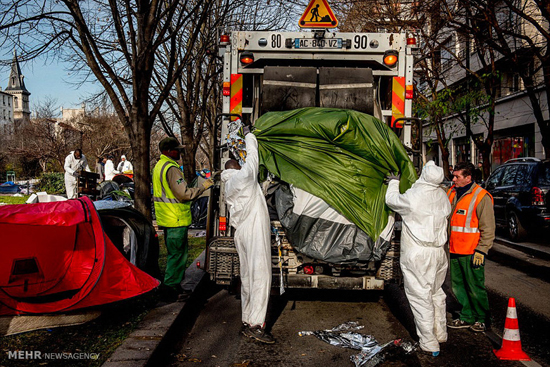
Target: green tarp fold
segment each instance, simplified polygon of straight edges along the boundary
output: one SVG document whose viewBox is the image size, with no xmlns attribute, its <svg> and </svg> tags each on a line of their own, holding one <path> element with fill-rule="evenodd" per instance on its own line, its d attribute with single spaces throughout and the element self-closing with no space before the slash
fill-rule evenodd
<svg viewBox="0 0 550 367">
<path fill-rule="evenodd" d="M 291 111 L 266 113 L 256 121 L 254 133 L 258 139 L 261 170 L 270 172 L 282 180 L 321 198 L 374 239 L 378 237 L 384 228 L 390 211 L 384 200 L 387 186 L 383 184 L 384 177 L 390 172 L 397 172 L 401 174 L 400 189 L 403 193 L 417 178 L 415 169 L 399 139 L 388 126 L 370 115 L 351 110 L 324 108 L 304 108 Z"/>
</svg>

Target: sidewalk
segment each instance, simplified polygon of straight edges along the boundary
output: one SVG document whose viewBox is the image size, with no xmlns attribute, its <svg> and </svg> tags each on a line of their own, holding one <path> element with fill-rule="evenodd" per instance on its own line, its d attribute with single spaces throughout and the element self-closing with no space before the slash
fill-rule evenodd
<svg viewBox="0 0 550 367">
<path fill-rule="evenodd" d="M 550 282 L 550 247 L 533 243 L 515 243 L 501 237 L 497 237 L 488 255 L 488 259 L 523 272 L 531 276 L 545 281 Z"/>
<path fill-rule="evenodd" d="M 178 320 L 185 314 L 184 310 L 187 302 L 175 302 L 160 305 L 149 312 L 134 331 L 129 336 L 115 351 L 101 367 L 146 367 L 156 352 L 161 350 L 163 342 L 167 340 L 166 336 L 175 332 L 173 325 L 176 325 Z M 187 290 L 194 291 L 205 275 L 205 271 L 194 266 L 198 260 L 203 265 L 205 258 L 204 250 L 201 254 L 186 271 L 184 284 L 182 284 L 182 288 Z"/>
<path fill-rule="evenodd" d="M 496 243 L 512 248 L 533 256 L 537 258 L 546 260 L 550 260 L 550 245 L 544 245 L 531 242 L 526 242 L 516 243 L 505 238 L 497 236 L 495 240 Z"/>
</svg>

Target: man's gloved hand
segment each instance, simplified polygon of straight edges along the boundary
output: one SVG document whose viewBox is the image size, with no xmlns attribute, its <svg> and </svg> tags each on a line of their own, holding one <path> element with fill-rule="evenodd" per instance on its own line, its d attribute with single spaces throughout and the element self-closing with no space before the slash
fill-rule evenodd
<svg viewBox="0 0 550 367">
<path fill-rule="evenodd" d="M 395 174 L 392 172 L 393 173 L 389 173 L 384 179 L 384 184 L 390 184 L 388 183 L 392 180 L 396 180 L 399 181 L 400 179 L 400 174 Z"/>
<path fill-rule="evenodd" d="M 482 253 L 478 251 L 475 251 L 473 256 L 472 257 L 472 267 L 474 268 L 478 268 L 485 265 L 485 254 Z"/>
<path fill-rule="evenodd" d="M 243 136 L 246 136 L 249 132 L 250 134 L 251 130 L 250 126 L 246 125 L 244 127 L 243 125 L 242 132 L 243 132 Z"/>
<path fill-rule="evenodd" d="M 214 185 L 214 182 L 212 178 L 205 180 L 202 184 L 202 185 L 205 191 L 206 190 L 210 188 L 210 187 Z"/>
<path fill-rule="evenodd" d="M 215 180 L 219 178 L 219 177 L 222 172 L 221 170 L 219 171 L 212 172 L 211 177 L 211 178 Z"/>
</svg>

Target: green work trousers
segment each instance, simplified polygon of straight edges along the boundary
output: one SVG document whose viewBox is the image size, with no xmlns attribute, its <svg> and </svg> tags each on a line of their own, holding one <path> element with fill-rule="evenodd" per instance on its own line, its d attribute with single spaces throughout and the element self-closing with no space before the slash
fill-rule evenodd
<svg viewBox="0 0 550 367">
<path fill-rule="evenodd" d="M 173 227 L 173 228 L 164 228 L 165 241 L 167 252 L 167 263 L 164 281 L 165 285 L 169 286 L 179 291 L 180 284 L 184 277 L 188 255 L 188 227 Z"/>
<path fill-rule="evenodd" d="M 460 319 L 468 323 L 480 322 L 486 323 L 489 313 L 489 303 L 485 286 L 484 265 L 477 268 L 472 268 L 472 259 L 473 255 L 461 255 L 451 254 L 450 263 L 450 272 L 451 276 L 452 290 L 458 301 L 462 307 L 460 314 Z"/>
</svg>

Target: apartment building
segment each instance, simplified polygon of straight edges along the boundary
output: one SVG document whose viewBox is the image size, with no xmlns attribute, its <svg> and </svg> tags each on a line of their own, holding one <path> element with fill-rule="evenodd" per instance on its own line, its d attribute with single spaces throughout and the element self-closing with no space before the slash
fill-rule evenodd
<svg viewBox="0 0 550 367">
<path fill-rule="evenodd" d="M 13 118 L 13 97 L 12 95 L 1 90 L 0 87 L 0 134 L 9 135 L 11 134 L 14 121 Z"/>
<path fill-rule="evenodd" d="M 491 157 L 493 169 L 510 159 L 529 156 L 541 159 L 550 158 L 549 152 L 545 152 L 542 143 L 542 135 L 534 114 L 534 110 L 519 73 L 522 68 L 529 68 L 537 85 L 537 95 L 545 119 L 549 118 L 549 107 L 544 103 L 547 91 L 544 86 L 542 72 L 535 57 L 525 52 L 524 41 L 509 38 L 511 47 L 514 53 L 525 53 L 520 59 L 522 64 L 513 63 L 507 58 L 497 52 L 495 62 L 496 67 L 500 75 L 496 98 L 494 132 L 494 141 Z M 444 79 L 444 86 L 451 89 L 463 87 L 468 81 L 468 74 L 465 69 L 466 64 L 473 71 L 477 72 L 482 70 L 479 53 L 474 42 L 450 31 L 445 34 L 446 38 L 440 43 L 438 72 Z M 488 112 L 484 112 L 478 121 L 471 120 L 472 136 L 468 137 L 463 121 L 458 115 L 447 116 L 445 120 L 446 136 L 451 138 L 448 147 L 450 153 L 449 164 L 453 165 L 462 161 L 469 161 L 476 164 L 482 160 L 481 155 L 474 143 L 474 139 L 483 139 L 487 137 L 487 127 L 482 121 L 488 119 Z M 435 135 L 428 127 L 423 137 L 422 152 L 425 160 L 433 159 L 441 162 L 441 152 L 438 145 L 434 143 Z M 519 21 L 516 26 L 531 38 L 542 44 L 544 40 L 540 37 L 533 25 Z M 503 8 L 501 17 L 508 22 L 518 18 Z M 471 108 L 481 107 L 472 104 Z"/>
</svg>

